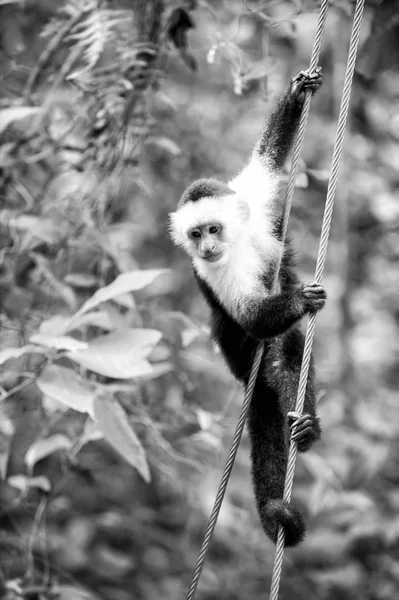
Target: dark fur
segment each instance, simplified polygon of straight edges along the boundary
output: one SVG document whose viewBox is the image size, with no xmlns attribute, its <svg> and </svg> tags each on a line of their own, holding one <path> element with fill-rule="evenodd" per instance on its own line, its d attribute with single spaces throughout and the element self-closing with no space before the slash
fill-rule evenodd
<svg viewBox="0 0 399 600">
<path fill-rule="evenodd" d="M 261 302 L 257 301 L 237 320 L 229 315 L 207 283 L 194 271 L 200 288 L 212 311 L 212 330 L 233 375 L 246 385 L 259 339 L 265 341 L 265 348 L 249 411 L 248 426 L 251 443 L 252 472 L 256 502 L 262 526 L 269 537 L 276 542 L 279 524 L 284 527 L 286 546 L 297 545 L 305 536 L 305 524 L 298 509 L 282 501 L 290 434 L 286 412 L 294 410 L 299 380 L 304 342 L 304 336 L 298 325 L 299 320 L 306 314 L 315 310 L 315 305 L 300 286 L 294 270 L 293 255 L 287 243 L 281 265 L 280 276 L 281 293 L 267 297 Z M 292 144 L 300 118 L 302 103 L 298 98 L 302 88 L 296 79 L 271 115 L 256 147 L 255 151 L 276 169 L 282 167 Z M 305 452 L 320 435 L 320 428 L 315 409 L 314 374 L 312 364 L 308 378 L 304 409 L 310 416 L 312 424 L 306 436 L 298 442 L 298 449 Z M 191 186 L 183 197 L 197 202 L 203 189 L 219 190 L 214 182 L 206 184 L 202 181 Z M 270 292 L 271 276 L 270 269 L 265 268 L 264 287 Z M 281 226 L 280 221 L 275 228 L 277 236 Z"/>
<path fill-rule="evenodd" d="M 178 209 L 188 202 L 197 202 L 205 197 L 221 197 L 234 194 L 234 191 L 229 188 L 227 184 L 214 179 L 199 179 L 192 183 L 185 191 L 182 196 L 178 205 Z"/>
</svg>

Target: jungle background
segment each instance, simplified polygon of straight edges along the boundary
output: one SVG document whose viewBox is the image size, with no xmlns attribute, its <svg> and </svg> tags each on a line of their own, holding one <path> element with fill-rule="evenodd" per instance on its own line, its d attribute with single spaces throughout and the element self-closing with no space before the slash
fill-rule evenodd
<svg viewBox="0 0 399 600">
<path fill-rule="evenodd" d="M 200 176 L 230 177 L 247 158 L 268 111 L 291 77 L 308 65 L 320 3 L 312 1 L 175 0 L 1 0 L 0 7 L 0 590 L 1 598 L 147 600 L 184 598 L 202 539 L 243 396 L 209 339 L 208 310 L 198 293 L 186 256 L 172 245 L 167 233 L 168 219 L 187 183 Z M 292 600 L 392 600 L 399 597 L 399 283 L 399 4 L 390 0 L 369 0 L 366 8 L 324 281 L 330 299 L 318 319 L 314 349 L 323 440 L 298 459 L 293 498 L 306 512 L 308 535 L 302 546 L 285 554 L 280 598 Z M 332 1 L 320 60 L 326 80 L 312 103 L 290 224 L 301 279 L 312 281 L 334 140 L 354 5 L 350 0 Z M 245 432 L 197 594 L 203 600 L 248 600 L 268 597 L 275 549 L 260 529 L 252 495 L 247 436 Z"/>
</svg>

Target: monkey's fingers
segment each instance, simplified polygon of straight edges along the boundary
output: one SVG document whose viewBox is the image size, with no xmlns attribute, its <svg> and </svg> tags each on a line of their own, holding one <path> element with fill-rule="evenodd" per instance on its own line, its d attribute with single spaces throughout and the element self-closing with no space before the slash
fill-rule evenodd
<svg viewBox="0 0 399 600">
<path fill-rule="evenodd" d="M 323 82 L 323 77 L 320 73 L 320 75 L 316 75 L 314 78 L 307 80 L 304 81 L 303 85 L 303 89 L 305 90 L 309 89 L 314 93 L 319 89 Z"/>
<path fill-rule="evenodd" d="M 310 71 L 310 69 L 309 69 L 305 71 L 307 79 L 310 80 L 316 81 L 323 78 L 322 68 L 319 65 L 314 71 Z"/>
<path fill-rule="evenodd" d="M 317 298 L 322 298 L 326 299 L 327 298 L 327 294 L 325 289 L 323 285 L 316 282 L 311 282 L 313 283 L 304 284 L 302 288 L 303 293 L 308 297 Z"/>
<path fill-rule="evenodd" d="M 312 433 L 313 435 L 313 426 L 311 425 L 304 429 L 295 433 L 291 434 L 291 439 L 296 442 L 300 442 L 308 439 L 308 438 Z"/>
<path fill-rule="evenodd" d="M 303 294 L 304 294 L 306 298 L 318 300 L 316 299 L 324 299 L 324 301 L 327 297 L 327 295 L 324 289 L 308 289 L 304 288 L 303 290 Z"/>
<path fill-rule="evenodd" d="M 291 411 L 287 413 L 288 420 L 291 428 L 301 426 L 310 420 L 312 423 L 312 417 L 309 413 L 305 413 L 301 414 L 297 412 L 293 411 Z"/>
<path fill-rule="evenodd" d="M 304 415 L 301 419 L 301 420 L 294 423 L 291 427 L 291 431 L 293 435 L 293 437 L 298 436 L 299 436 L 310 427 L 311 429 L 313 426 L 313 419 L 308 415 Z"/>
<path fill-rule="evenodd" d="M 296 76 L 292 78 L 292 83 L 293 91 L 298 95 L 305 89 L 310 89 L 315 92 L 321 85 L 323 81 L 323 74 L 320 66 L 313 71 L 309 69 L 305 70 L 301 70 Z"/>
<path fill-rule="evenodd" d="M 294 411 L 291 411 L 287 413 L 290 429 L 296 433 L 298 433 L 303 430 L 310 426 L 313 426 L 313 419 L 311 415 L 307 413 L 301 414 Z"/>
<path fill-rule="evenodd" d="M 302 416 L 302 414 L 298 412 L 294 411 L 289 411 L 288 413 L 287 411 L 287 416 L 290 428 L 291 427 L 296 423 L 294 422 L 298 421 Z"/>
<path fill-rule="evenodd" d="M 291 439 L 297 443 L 299 450 L 306 450 L 315 438 L 316 436 L 316 426 L 317 420 L 311 415 L 307 413 L 300 415 L 296 412 L 292 411 L 287 414 L 289 422 L 293 421 L 290 427 L 291 431 Z"/>
<path fill-rule="evenodd" d="M 322 69 L 319 65 L 314 71 L 311 71 L 310 68 L 306 69 L 307 70 L 302 70 L 295 76 L 292 79 L 293 82 L 309 79 L 316 78 L 316 79 L 322 76 Z"/>
</svg>

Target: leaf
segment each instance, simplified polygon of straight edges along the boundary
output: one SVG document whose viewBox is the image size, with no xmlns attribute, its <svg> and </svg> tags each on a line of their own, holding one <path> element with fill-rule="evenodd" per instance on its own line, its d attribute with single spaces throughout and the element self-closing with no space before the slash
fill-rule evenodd
<svg viewBox="0 0 399 600">
<path fill-rule="evenodd" d="M 147 484 L 151 479 L 150 472 L 145 452 L 140 441 L 131 427 L 128 421 L 127 415 L 116 399 L 109 395 L 102 394 L 101 397 L 96 396 L 94 402 L 94 416 L 105 438 L 125 459 L 130 464 L 135 468 Z"/>
<path fill-rule="evenodd" d="M 99 596 L 95 595 L 92 593 L 80 587 L 73 585 L 58 585 L 51 587 L 56 594 L 57 600 L 99 600 Z"/>
<path fill-rule="evenodd" d="M 165 343 L 159 342 L 157 346 L 153 348 L 149 357 L 152 363 L 164 361 L 170 358 L 171 354 L 171 350 L 170 349 Z"/>
<path fill-rule="evenodd" d="M 196 412 L 197 412 L 197 416 L 199 425 L 201 429 L 201 430 L 205 431 L 209 429 L 213 424 L 215 422 L 216 418 L 214 414 L 208 411 L 198 408 Z"/>
<path fill-rule="evenodd" d="M 35 353 L 45 354 L 45 350 L 33 345 L 27 345 L 20 348 L 7 348 L 1 351 L 0 352 L 0 365 L 4 363 L 8 360 L 18 358 L 24 355 L 24 354 Z"/>
<path fill-rule="evenodd" d="M 251 65 L 247 72 L 243 75 L 243 79 L 246 83 L 251 80 L 256 80 L 264 78 L 272 72 L 272 68 L 269 62 L 262 60 L 261 61 L 255 62 Z"/>
<path fill-rule="evenodd" d="M 108 311 L 103 311 L 96 311 L 83 314 L 81 317 L 69 319 L 66 325 L 65 333 L 66 332 L 79 329 L 83 327 L 91 326 L 100 328 L 109 331 L 115 329 L 115 324 Z"/>
<path fill-rule="evenodd" d="M 152 138 L 147 138 L 146 143 L 151 144 L 165 151 L 173 156 L 178 156 L 181 154 L 181 150 L 179 146 L 175 142 L 169 138 L 165 137 L 150 137 Z"/>
<path fill-rule="evenodd" d="M 319 514 L 326 505 L 326 503 L 328 496 L 331 491 L 328 480 L 325 478 L 320 478 L 316 480 L 310 491 L 309 505 L 310 513 L 314 516 Z"/>
<path fill-rule="evenodd" d="M 108 377 L 126 379 L 152 374 L 152 368 L 146 357 L 150 354 L 154 346 L 158 343 L 162 336 L 161 332 L 155 330 L 138 328 L 115 332 L 98 337 L 88 343 L 88 350 L 81 350 L 68 354 L 70 359 L 95 372 Z"/>
<path fill-rule="evenodd" d="M 115 297 L 113 300 L 115 302 L 121 306 L 128 309 L 128 310 L 132 310 L 133 309 L 135 305 L 134 300 L 130 294 L 129 293 L 125 293 Z"/>
<path fill-rule="evenodd" d="M 100 375 L 111 378 L 118 379 L 127 379 L 141 377 L 151 376 L 152 372 L 152 368 L 151 363 L 144 359 L 134 359 L 133 357 L 118 355 L 102 355 L 92 352 L 88 352 L 84 354 L 79 352 L 69 356 L 69 358 L 83 367 Z"/>
<path fill-rule="evenodd" d="M 98 286 L 99 282 L 99 278 L 89 274 L 77 273 L 70 273 L 65 276 L 64 280 L 69 286 L 81 288 L 90 288 L 96 286 Z"/>
<path fill-rule="evenodd" d="M 188 346 L 199 338 L 204 333 L 203 328 L 197 325 L 189 316 L 184 313 L 180 311 L 171 311 L 167 313 L 169 317 L 183 324 L 185 328 L 180 331 L 182 345 L 184 348 Z"/>
<path fill-rule="evenodd" d="M 202 442 L 205 446 L 209 446 L 216 449 L 219 452 L 223 447 L 222 441 L 221 441 L 220 437 L 211 432 L 212 431 L 206 430 L 208 431 L 202 431 L 195 435 L 195 440 Z"/>
<path fill-rule="evenodd" d="M 36 381 L 36 383 L 43 394 L 51 397 L 74 410 L 92 415 L 94 395 L 93 389 L 71 369 L 56 365 L 48 365 L 42 372 Z"/>
<path fill-rule="evenodd" d="M 298 174 L 295 183 L 295 187 L 299 188 L 304 189 L 308 188 L 309 184 L 309 180 L 307 174 L 303 172 Z"/>
<path fill-rule="evenodd" d="M 151 371 L 147 374 L 142 374 L 142 378 L 146 380 L 146 381 L 153 380 L 164 375 L 173 371 L 175 367 L 174 368 L 174 364 L 167 361 L 161 362 L 155 364 L 151 364 Z"/>
<path fill-rule="evenodd" d="M 316 180 L 321 183 L 328 183 L 330 175 L 330 171 L 327 169 L 307 169 L 307 174 L 314 178 Z"/>
<path fill-rule="evenodd" d="M 139 270 L 121 274 L 109 285 L 99 290 L 88 300 L 87 300 L 76 314 L 75 317 L 91 310 L 100 304 L 109 300 L 113 299 L 119 295 L 134 291 L 140 290 L 152 283 L 158 276 L 167 272 L 169 270 L 163 269 L 159 269 L 157 270 Z"/>
<path fill-rule="evenodd" d="M 110 320 L 113 325 L 113 329 L 119 331 L 121 330 L 124 331 L 130 328 L 132 324 L 132 317 L 134 316 L 130 310 L 122 311 L 111 301 L 104 304 L 104 309 L 107 313 Z M 117 299 L 128 296 L 133 300 L 131 295 L 126 294 L 126 295 L 121 296 Z"/>
<path fill-rule="evenodd" d="M 8 143 L 2 143 L 0 147 L 0 168 L 4 168 L 13 166 L 17 160 L 14 154 L 15 150 L 15 145 L 12 141 Z"/>
<path fill-rule="evenodd" d="M 5 403 L 0 403 L 0 480 L 4 481 L 6 477 L 11 444 L 15 432 L 15 428 L 13 422 L 9 417 L 6 410 Z"/>
<path fill-rule="evenodd" d="M 23 214 L 11 219 L 9 224 L 24 236 L 20 248 L 22 250 L 31 250 L 37 247 L 38 241 L 43 241 L 54 247 L 63 240 L 67 234 L 67 228 L 65 224 L 57 222 L 52 219 L 29 214 Z"/>
<path fill-rule="evenodd" d="M 77 24 L 73 26 L 72 31 L 67 37 L 68 41 L 73 40 L 73 47 L 78 50 L 78 54 L 85 64 L 74 72 L 68 75 L 67 79 L 72 80 L 83 76 L 91 71 L 95 67 L 105 48 L 109 39 L 116 34 L 112 31 L 115 27 L 118 32 L 118 26 L 131 19 L 131 15 L 127 11 L 119 10 L 118 11 L 101 8 L 94 3 L 88 3 L 89 9 L 85 18 L 79 20 Z"/>
<path fill-rule="evenodd" d="M 29 471 L 32 472 L 35 464 L 44 458 L 60 450 L 69 450 L 72 444 L 71 440 L 66 436 L 61 434 L 56 434 L 47 438 L 39 440 L 33 443 L 25 454 L 25 463 Z"/>
<path fill-rule="evenodd" d="M 22 475 L 16 475 L 8 478 L 7 483 L 13 487 L 20 490 L 21 492 L 25 492 L 31 488 L 37 488 L 47 493 L 51 492 L 51 484 L 47 477 L 43 476 L 31 477 L 33 478 Z"/>
<path fill-rule="evenodd" d="M 6 451 L 0 451 L 0 481 L 4 481 L 6 478 L 8 465 L 9 457 L 10 453 L 8 448 Z"/>
<path fill-rule="evenodd" d="M 99 428 L 98 424 L 89 417 L 86 421 L 83 433 L 81 437 L 81 442 L 82 446 L 87 443 L 91 441 L 95 441 L 104 438 L 103 432 Z"/>
<path fill-rule="evenodd" d="M 85 350 L 89 345 L 85 342 L 80 341 L 68 336 L 55 336 L 39 334 L 35 335 L 31 336 L 30 340 L 32 343 L 52 348 L 59 350 L 67 350 L 73 352 L 77 350 Z"/>
<path fill-rule="evenodd" d="M 42 399 L 42 405 L 46 415 L 51 416 L 56 413 L 60 413 L 65 414 L 69 409 L 69 407 L 57 400 L 50 396 L 43 394 Z"/>
<path fill-rule="evenodd" d="M 11 124 L 15 122 L 26 118 L 31 117 L 42 112 L 42 108 L 38 107 L 22 106 L 16 106 L 2 109 L 1 113 L 0 126 L 0 134 Z"/>
<path fill-rule="evenodd" d="M 189 346 L 190 345 L 199 338 L 200 335 L 200 331 L 198 327 L 196 328 L 188 328 L 182 331 L 181 334 L 182 345 L 184 348 Z"/>
<path fill-rule="evenodd" d="M 61 315 L 54 315 L 54 316 L 42 322 L 39 328 L 39 333 L 45 335 L 51 335 L 56 336 L 63 335 L 66 331 L 67 326 L 70 321 L 70 317 L 68 317 Z"/>
</svg>

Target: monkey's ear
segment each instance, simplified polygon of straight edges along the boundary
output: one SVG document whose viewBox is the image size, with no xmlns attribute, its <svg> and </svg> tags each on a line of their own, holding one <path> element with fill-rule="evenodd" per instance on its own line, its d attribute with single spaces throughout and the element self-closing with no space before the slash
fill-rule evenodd
<svg viewBox="0 0 399 600">
<path fill-rule="evenodd" d="M 240 217 L 244 219 L 245 221 L 249 218 L 250 212 L 249 206 L 247 202 L 242 198 L 238 198 L 237 200 L 237 204 L 238 210 Z"/>
</svg>

